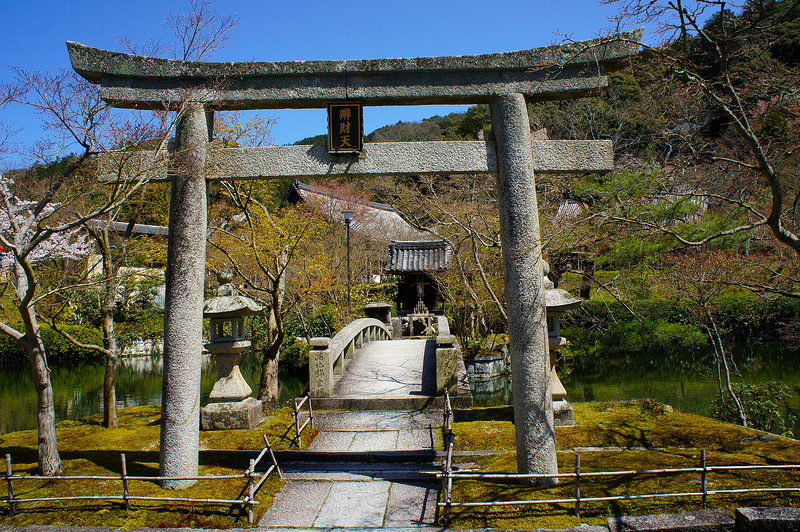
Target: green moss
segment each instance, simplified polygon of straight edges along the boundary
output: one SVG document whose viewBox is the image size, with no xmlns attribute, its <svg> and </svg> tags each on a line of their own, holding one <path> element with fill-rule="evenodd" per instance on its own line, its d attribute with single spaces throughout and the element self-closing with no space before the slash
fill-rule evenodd
<svg viewBox="0 0 800 532">
<path fill-rule="evenodd" d="M 121 476 L 121 453 L 125 453 L 128 473 L 132 476 L 157 476 L 159 469 L 159 440 L 160 406 L 147 406 L 119 410 L 120 428 L 110 429 L 101 426 L 102 414 L 75 421 L 62 421 L 57 426 L 57 435 L 65 476 Z M 227 505 L 168 503 L 133 501 L 131 512 L 125 512 L 121 503 L 75 501 L 20 504 L 17 516 L 11 519 L 5 505 L 0 523 L 16 526 L 39 524 L 118 527 L 127 529 L 169 527 L 224 528 L 248 526 L 245 510 Z M 265 423 L 252 430 L 201 432 L 200 475 L 222 475 L 241 474 L 247 469 L 251 455 L 215 451 L 258 450 L 264 447 L 263 438 L 265 433 L 274 449 L 293 449 L 292 437 L 294 428 L 291 409 L 282 409 L 272 413 Z M 65 497 L 79 493 L 89 495 L 121 495 L 121 481 L 61 480 L 33 481 L 15 481 L 15 496 L 22 498 L 49 497 Z M 37 431 L 21 431 L 0 436 L 0 446 L 4 452 L 12 455 L 13 470 L 16 474 L 37 475 Z M 246 478 L 214 481 L 200 481 L 190 488 L 178 492 L 177 496 L 189 498 L 241 499 L 242 490 L 246 488 Z M 275 493 L 282 487 L 282 482 L 274 476 L 265 482 L 256 497 L 260 504 L 255 507 L 256 523 L 271 504 Z M 130 481 L 130 495 L 135 496 L 176 496 L 175 492 L 163 489 L 153 481 Z M 309 444 L 315 433 L 307 430 L 303 438 L 304 447 Z M 7 497 L 7 488 L 5 482 L 0 489 L 0 497 Z"/>
<path fill-rule="evenodd" d="M 634 448 L 638 450 L 580 451 L 582 472 L 686 468 L 699 466 L 701 449 L 705 449 L 708 465 L 768 464 L 797 463 L 800 442 L 775 436 L 773 441 L 750 441 L 761 433 L 680 411 L 660 415 L 640 401 L 615 403 L 573 403 L 576 426 L 556 428 L 559 472 L 574 472 L 576 447 L 607 447 Z M 455 528 L 564 528 L 580 524 L 605 525 L 609 516 L 671 513 L 701 508 L 700 497 L 675 498 L 611 502 L 582 503 L 580 520 L 574 516 L 574 504 L 554 504 L 453 509 L 451 526 Z M 659 493 L 697 492 L 700 488 L 700 474 L 666 475 L 630 475 L 581 479 L 581 497 Z M 454 424 L 456 450 L 514 449 L 513 411 L 509 406 L 474 410 L 471 422 Z M 461 480 L 454 482 L 452 500 L 462 502 L 569 498 L 574 496 L 575 485 L 572 479 L 562 479 L 558 486 L 548 489 L 521 485 L 513 481 L 495 481 Z M 731 489 L 744 486 L 797 486 L 797 473 L 770 470 L 710 474 L 707 489 Z M 800 506 L 800 496 L 751 494 L 709 496 L 709 506 L 733 509 L 738 506 Z M 515 452 L 473 458 L 482 472 L 515 473 L 517 465 Z"/>
<path fill-rule="evenodd" d="M 701 448 L 706 450 L 708 465 L 797 463 L 800 442 L 778 437 L 771 441 L 758 440 L 756 432 L 683 412 L 661 413 L 649 403 L 637 401 L 613 403 L 574 403 L 576 427 L 557 427 L 558 463 L 560 473 L 573 471 L 577 447 L 618 447 L 622 450 L 581 451 L 581 472 L 695 467 L 699 464 Z M 157 406 L 120 410 L 121 428 L 103 429 L 100 416 L 58 423 L 57 431 L 65 475 L 117 476 L 121 473 L 120 452 L 126 453 L 129 475 L 157 476 L 160 410 Z M 134 502 L 131 512 L 124 512 L 121 503 L 74 502 L 23 504 L 13 520 L 4 507 L 0 525 L 46 524 L 138 528 L 176 527 L 225 528 L 248 526 L 244 511 L 224 505 Z M 700 508 L 700 500 L 696 497 L 614 502 L 582 503 L 580 520 L 573 515 L 573 504 L 552 504 L 453 509 L 451 525 L 456 528 L 565 528 L 585 523 L 603 526 L 609 516 L 669 513 Z M 262 434 L 267 434 L 274 449 L 292 448 L 293 421 L 290 409 L 276 411 L 262 426 L 251 431 L 201 432 L 200 474 L 231 474 L 244 472 L 250 455 L 228 452 L 232 450 L 257 450 L 263 446 Z M 461 459 L 476 462 L 482 472 L 516 472 L 512 407 L 473 409 L 470 422 L 454 423 L 456 450 L 495 450 L 496 454 Z M 670 492 L 698 492 L 699 475 L 645 475 L 581 479 L 582 497 Z M 570 498 L 574 493 L 574 481 L 564 478 L 557 487 L 544 489 L 505 481 L 458 480 L 454 482 L 453 501 L 490 501 Z M 77 493 L 115 495 L 121 492 L 120 481 L 47 481 L 15 482 L 15 494 L 20 497 L 62 497 Z M 747 486 L 796 486 L 796 473 L 765 470 L 714 474 L 709 476 L 709 490 Z M 36 431 L 24 431 L 0 436 L 3 453 L 12 453 L 14 473 L 34 476 L 37 470 Z M 800 506 L 800 495 L 753 495 L 710 496 L 708 506 L 733 509 L 737 506 Z M 244 478 L 221 481 L 201 481 L 179 494 L 188 498 L 238 498 L 245 486 Z M 273 476 L 257 495 L 256 523 L 270 505 L 282 482 Z M 131 481 L 131 495 L 168 496 L 175 494 L 152 482 Z M 304 447 L 313 439 L 313 433 L 304 436 Z M 0 489 L 0 497 L 6 496 L 5 483 Z"/>
</svg>

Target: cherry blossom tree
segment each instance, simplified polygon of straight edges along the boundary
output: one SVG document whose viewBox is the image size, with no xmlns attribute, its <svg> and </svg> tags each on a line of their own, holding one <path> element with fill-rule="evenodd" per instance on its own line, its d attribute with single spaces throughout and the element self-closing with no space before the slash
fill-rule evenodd
<svg viewBox="0 0 800 532">
<path fill-rule="evenodd" d="M 126 146 L 131 154 L 143 143 L 156 143 L 162 150 L 171 127 L 170 116 L 132 117 L 114 113 L 100 97 L 98 89 L 70 71 L 54 74 L 13 69 L 14 80 L 3 88 L 1 105 L 25 105 L 40 115 L 44 138 L 20 152 L 41 172 L 14 172 L 21 176 L 12 180 L 7 176 L 0 180 L 0 239 L 10 271 L 9 278 L 14 287 L 14 305 L 23 325 L 18 329 L 0 320 L 0 331 L 18 341 L 28 355 L 38 400 L 39 468 L 43 475 L 57 475 L 62 468 L 57 446 L 52 388 L 45 347 L 42 341 L 36 306 L 46 294 L 42 290 L 39 264 L 44 261 L 78 259 L 88 254 L 89 240 L 80 229 L 88 220 L 113 212 L 147 183 L 146 173 L 105 185 L 96 185 L 94 166 L 98 156 L 108 149 Z"/>
</svg>

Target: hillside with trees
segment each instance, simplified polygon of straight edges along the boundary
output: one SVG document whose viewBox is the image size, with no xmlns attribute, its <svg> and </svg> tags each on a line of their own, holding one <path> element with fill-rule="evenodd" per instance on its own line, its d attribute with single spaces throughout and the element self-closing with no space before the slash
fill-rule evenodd
<svg viewBox="0 0 800 532">
<path fill-rule="evenodd" d="M 740 6 L 714 2 L 685 4 L 631 2 L 622 2 L 620 24 L 649 23 L 658 27 L 666 42 L 660 46 L 647 46 L 618 73 L 609 76 L 609 89 L 600 97 L 528 105 L 533 130 L 545 130 L 551 139 L 612 139 L 615 149 L 616 171 L 606 175 L 541 176 L 537 183 L 545 252 L 553 282 L 587 299 L 581 311 L 572 313 L 568 335 L 574 340 L 571 353 L 589 354 L 605 348 L 633 352 L 661 348 L 679 350 L 701 345 L 711 349 L 730 397 L 737 370 L 730 354 L 730 342 L 780 338 L 788 348 L 797 348 L 800 335 L 798 278 L 800 183 L 798 174 L 800 131 L 800 3 L 795 1 L 748 2 Z M 411 223 L 451 242 L 454 248 L 453 269 L 442 277 L 453 324 L 464 345 L 505 330 L 502 270 L 493 178 L 439 175 L 375 181 L 364 188 L 376 191 L 374 199 L 395 205 Z M 373 142 L 393 141 L 475 139 L 479 130 L 490 131 L 488 110 L 477 105 L 465 113 L 384 127 L 367 136 Z M 734 418 L 745 421 L 740 408 Z"/>
</svg>

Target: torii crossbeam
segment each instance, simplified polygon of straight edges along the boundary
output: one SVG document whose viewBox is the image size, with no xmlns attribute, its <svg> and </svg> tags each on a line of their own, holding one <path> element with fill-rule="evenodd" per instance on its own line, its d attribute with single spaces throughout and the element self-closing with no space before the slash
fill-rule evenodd
<svg viewBox="0 0 800 532">
<path fill-rule="evenodd" d="M 157 159 L 153 153 L 129 153 L 123 158 L 107 158 L 105 179 L 125 179 L 128 174 L 147 171 L 154 179 L 172 180 L 168 247 L 160 469 L 162 477 L 196 476 L 199 441 L 200 364 L 206 221 L 205 179 L 256 179 L 260 178 L 496 172 L 509 325 L 518 467 L 519 473 L 557 474 L 541 249 L 534 172 L 609 171 L 613 165 L 612 145 L 606 141 L 532 141 L 526 101 L 566 99 L 596 94 L 607 85 L 606 73 L 619 67 L 621 60 L 637 52 L 642 30 L 602 38 L 517 52 L 471 56 L 341 61 L 210 63 L 163 60 L 105 51 L 67 42 L 73 68 L 86 79 L 101 86 L 101 96 L 115 106 L 140 109 L 171 109 L 180 111 L 175 153 L 168 159 Z M 356 100 L 365 105 L 490 104 L 495 142 L 368 144 L 361 155 L 330 155 L 315 147 L 282 147 L 215 150 L 207 114 L 218 109 L 322 108 L 332 101 Z M 164 484 L 178 489 L 192 483 L 177 479 Z"/>
</svg>

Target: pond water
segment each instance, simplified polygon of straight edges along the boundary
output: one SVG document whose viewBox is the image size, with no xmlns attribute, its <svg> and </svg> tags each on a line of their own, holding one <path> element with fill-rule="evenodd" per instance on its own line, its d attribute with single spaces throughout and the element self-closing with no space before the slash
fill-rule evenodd
<svg viewBox="0 0 800 532">
<path fill-rule="evenodd" d="M 572 402 L 604 401 L 651 398 L 682 411 L 709 416 L 712 400 L 718 395 L 719 387 L 711 351 L 655 351 L 649 354 L 619 354 L 588 357 L 576 357 L 558 362 L 558 374 L 568 393 L 567 400 Z M 779 380 L 789 386 L 791 395 L 786 414 L 796 416 L 792 431 L 796 437 L 800 436 L 800 352 L 786 350 L 778 342 L 735 345 L 733 349 L 734 358 L 746 384 Z M 475 392 L 475 404 L 481 406 L 512 403 L 510 378 L 504 377 L 497 391 L 489 393 Z"/>
<path fill-rule="evenodd" d="M 568 393 L 567 400 L 571 402 L 622 400 L 648 397 L 669 404 L 680 410 L 708 416 L 712 399 L 716 396 L 718 385 L 710 353 L 683 351 L 679 352 L 654 352 L 648 355 L 610 355 L 590 357 L 576 357 L 559 363 L 559 375 Z M 103 412 L 102 389 L 105 364 L 101 361 L 83 361 L 77 364 L 51 364 L 57 420 L 76 419 Z M 775 380 L 786 383 L 792 391 L 787 413 L 800 417 L 800 352 L 785 350 L 777 343 L 755 343 L 735 347 L 735 357 L 747 383 Z M 36 428 L 36 398 L 27 364 L 12 364 L 0 362 L 0 433 Z M 161 359 L 156 357 L 131 357 L 122 359 L 118 370 L 116 387 L 118 408 L 161 403 Z M 279 400 L 284 405 L 307 389 L 307 376 L 280 375 Z M 475 405 L 480 406 L 511 403 L 510 382 L 507 378 L 495 393 L 475 393 Z M 202 405 L 206 404 L 217 374 L 212 356 L 204 359 L 201 392 Z M 260 363 L 256 356 L 244 356 L 240 368 L 247 381 L 254 389 L 259 381 Z M 800 422 L 794 425 L 794 434 L 800 437 Z"/>
<path fill-rule="evenodd" d="M 103 412 L 103 383 L 105 368 L 104 361 L 82 361 L 74 364 L 51 363 L 51 376 L 55 399 L 56 420 L 76 419 Z M 0 360 L 0 434 L 9 432 L 36 428 L 37 402 L 29 366 L 21 363 L 5 363 Z M 145 356 L 122 358 L 118 367 L 116 383 L 117 408 L 161 404 L 162 358 Z M 294 397 L 302 395 L 308 387 L 307 380 L 294 375 L 279 375 L 279 404 L 287 404 Z M 201 400 L 203 407 L 208 401 L 208 396 L 216 379 L 217 372 L 213 357 L 204 355 L 201 388 Z M 256 390 L 260 377 L 260 362 L 255 356 L 244 356 L 239 368 L 252 389 Z"/>
</svg>

